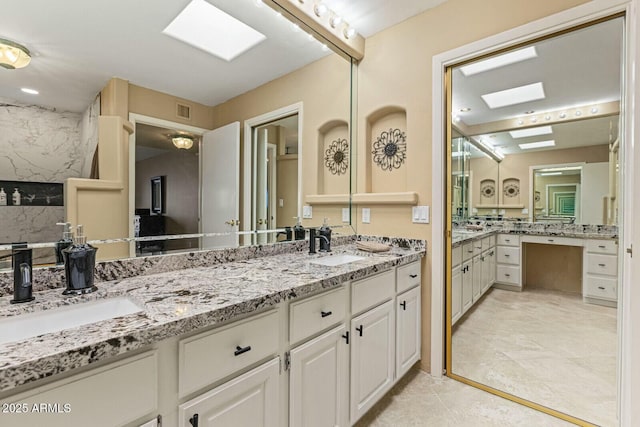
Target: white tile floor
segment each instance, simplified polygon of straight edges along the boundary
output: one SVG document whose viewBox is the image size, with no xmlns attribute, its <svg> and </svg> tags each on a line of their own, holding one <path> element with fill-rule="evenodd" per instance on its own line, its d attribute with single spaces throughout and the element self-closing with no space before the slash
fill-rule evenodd
<svg viewBox="0 0 640 427">
<path fill-rule="evenodd" d="M 541 403 L 604 426 L 615 426 L 616 360 L 616 310 L 583 303 L 580 297 L 546 291 L 528 291 L 520 293 L 493 289 L 470 311 L 459 322 L 454 331 L 454 372 Z M 505 426 L 547 427 L 573 425 L 566 422 L 448 378 L 436 379 L 414 367 L 385 397 L 358 422 L 357 427 L 452 426 L 460 427 Z"/>
</svg>

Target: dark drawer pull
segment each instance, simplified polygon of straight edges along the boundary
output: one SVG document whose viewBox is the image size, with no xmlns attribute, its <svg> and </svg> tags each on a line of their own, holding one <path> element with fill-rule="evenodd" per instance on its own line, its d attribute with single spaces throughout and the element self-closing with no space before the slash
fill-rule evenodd
<svg viewBox="0 0 640 427">
<path fill-rule="evenodd" d="M 599 245 L 598 247 L 602 249 L 605 249 L 607 247 L 604 245 Z"/>
<path fill-rule="evenodd" d="M 361 326 L 355 328 L 356 330 L 357 332 L 358 330 L 359 336 L 361 336 L 362 338 L 363 334 L 363 325 L 359 325 Z"/>
<path fill-rule="evenodd" d="M 235 352 L 234 351 L 234 356 L 238 356 L 251 350 L 251 346 L 247 346 L 243 348 L 244 347 L 237 346 Z"/>
<path fill-rule="evenodd" d="M 598 289 L 603 290 L 605 290 L 605 287 L 599 286 Z"/>
<path fill-rule="evenodd" d="M 416 278 L 419 276 L 416 274 L 410 274 L 409 277 L 412 278 Z"/>
<path fill-rule="evenodd" d="M 597 264 L 601 267 L 605 267 L 607 265 L 605 264 L 599 263 L 601 264 Z"/>
<path fill-rule="evenodd" d="M 406 310 L 406 301 L 404 301 L 400 303 L 400 306 L 404 309 L 402 310 Z"/>
<path fill-rule="evenodd" d="M 510 274 L 505 273 L 505 277 L 510 277 Z"/>
<path fill-rule="evenodd" d="M 324 318 L 329 316 L 333 314 L 332 313 L 331 311 L 324 312 L 326 311 L 321 311 L 321 317 Z"/>
<path fill-rule="evenodd" d="M 473 253 L 473 250 L 469 250 L 466 252 L 470 253 Z"/>
<path fill-rule="evenodd" d="M 345 334 L 342 335 L 342 339 L 343 337 L 346 341 L 346 344 L 349 344 L 349 331 L 346 331 Z"/>
<path fill-rule="evenodd" d="M 509 239 L 505 239 L 505 242 L 509 242 L 512 240 Z"/>
<path fill-rule="evenodd" d="M 189 420 L 189 423 L 194 427 L 198 427 L 198 418 L 199 418 L 198 414 L 194 414 Z"/>
<path fill-rule="evenodd" d="M 504 254 L 505 257 L 510 257 L 510 255 L 508 254 Z"/>
<path fill-rule="evenodd" d="M 481 249 L 483 247 L 479 246 L 474 247 L 477 249 Z"/>
<path fill-rule="evenodd" d="M 554 240 L 552 239 L 548 239 L 548 242 L 554 242 Z"/>
</svg>

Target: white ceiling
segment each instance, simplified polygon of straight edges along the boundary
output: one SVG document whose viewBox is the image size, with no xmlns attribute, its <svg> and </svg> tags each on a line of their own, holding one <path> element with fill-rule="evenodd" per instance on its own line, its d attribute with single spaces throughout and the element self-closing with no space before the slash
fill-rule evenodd
<svg viewBox="0 0 640 427">
<path fill-rule="evenodd" d="M 206 0 L 266 35 L 268 39 L 229 63 L 165 35 L 161 32 L 189 2 L 189 0 L 3 0 L 0 16 L 0 36 L 25 45 L 34 55 L 30 66 L 19 70 L 0 70 L 0 97 L 77 112 L 83 111 L 111 77 L 120 77 L 135 84 L 208 105 L 216 105 L 314 61 L 329 54 L 318 41 L 312 40 L 302 31 L 294 31 L 292 25 L 265 5 L 258 6 L 257 0 Z M 365 36 L 370 35 L 440 3 L 445 0 L 327 0 L 328 7 L 340 13 Z M 21 87 L 37 89 L 41 95 L 34 96 L 21 93 Z"/>
<path fill-rule="evenodd" d="M 464 124 L 471 126 L 522 117 L 526 120 L 526 112 L 533 111 L 539 113 L 592 104 L 620 100 L 621 86 L 621 59 L 623 24 L 622 17 L 534 44 L 539 57 L 466 77 L 456 68 L 453 72 L 453 114 L 458 116 Z M 606 144 L 612 142 L 617 138 L 619 117 L 615 116 L 552 124 L 553 134 L 513 139 L 508 132 L 489 133 L 476 137 L 508 154 Z M 493 109 L 488 108 L 482 99 L 481 95 L 537 82 L 543 82 L 546 99 Z M 517 144 L 549 140 L 555 140 L 556 146 L 522 151 Z M 461 108 L 471 108 L 469 112 L 461 112 Z"/>
</svg>

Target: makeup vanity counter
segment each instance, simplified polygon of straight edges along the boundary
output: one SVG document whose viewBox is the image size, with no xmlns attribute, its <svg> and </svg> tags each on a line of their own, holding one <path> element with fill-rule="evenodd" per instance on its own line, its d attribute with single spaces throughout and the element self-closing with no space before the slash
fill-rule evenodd
<svg viewBox="0 0 640 427">
<path fill-rule="evenodd" d="M 351 297 L 355 301 L 357 289 L 374 292 L 378 285 L 356 288 L 355 284 L 371 277 L 385 277 L 380 286 L 393 290 L 390 301 L 396 303 L 396 272 L 398 280 L 397 294 L 420 284 L 420 260 L 426 252 L 424 241 L 410 241 L 419 243 L 408 248 L 393 247 L 389 252 L 374 254 L 357 250 L 355 244 L 335 246 L 330 254 L 308 254 L 304 252 L 287 253 L 220 264 L 213 266 L 186 269 L 98 283 L 98 291 L 84 296 L 63 298 L 60 289 L 37 292 L 35 302 L 22 305 L 9 305 L 10 296 L 0 297 L 0 321 L 31 312 L 50 309 L 61 306 L 125 296 L 142 308 L 141 312 L 22 340 L 0 344 L 0 398 L 10 396 L 15 388 L 19 391 L 30 389 L 30 383 L 55 375 L 84 367 L 128 353 L 135 355 L 155 344 L 234 323 L 242 323 L 243 319 L 266 316 L 286 303 L 341 289 L 342 304 L 349 304 L 349 294 L 344 285 L 353 283 Z M 319 265 L 312 262 L 322 258 L 334 257 L 342 254 L 357 255 L 363 259 L 336 266 Z M 401 289 L 401 274 L 407 275 L 406 280 L 416 284 Z M 275 324 L 277 337 L 277 329 L 282 327 L 279 320 Z M 350 313 L 355 316 L 359 311 L 353 308 Z M 274 342 L 275 347 L 281 346 L 281 342 Z M 419 319 L 419 300 L 416 314 Z M 406 308 L 406 301 L 399 301 Z"/>
</svg>

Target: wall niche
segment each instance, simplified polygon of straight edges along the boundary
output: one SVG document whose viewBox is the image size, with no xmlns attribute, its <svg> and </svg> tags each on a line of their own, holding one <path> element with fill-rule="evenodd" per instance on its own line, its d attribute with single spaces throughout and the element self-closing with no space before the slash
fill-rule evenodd
<svg viewBox="0 0 640 427">
<path fill-rule="evenodd" d="M 317 195 L 348 195 L 350 191 L 351 157 L 351 145 L 349 141 L 349 133 L 348 122 L 341 120 L 334 120 L 326 123 L 319 128 L 318 133 L 318 181 Z"/>
<path fill-rule="evenodd" d="M 516 205 L 518 206 L 521 204 L 520 199 L 521 195 L 520 186 L 520 180 L 516 178 L 508 178 L 502 181 L 502 198 L 504 206 L 512 206 Z"/>
<path fill-rule="evenodd" d="M 365 191 L 369 193 L 388 193 L 402 191 L 407 191 L 407 130 L 406 110 L 396 106 L 387 106 L 373 112 L 367 117 L 366 144 L 367 151 Z"/>
</svg>

